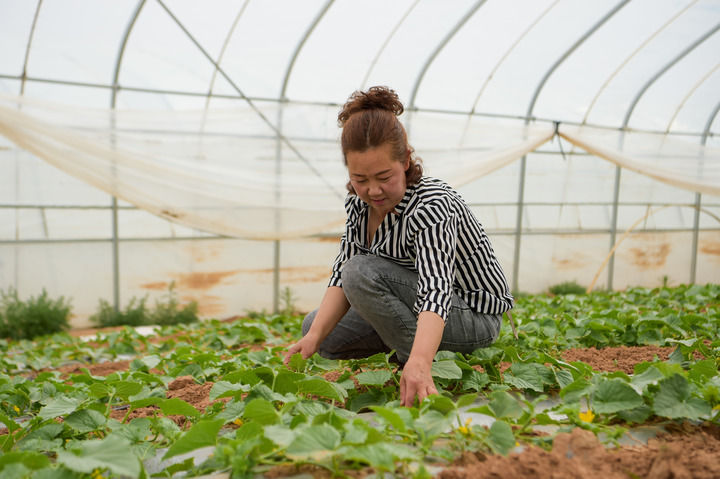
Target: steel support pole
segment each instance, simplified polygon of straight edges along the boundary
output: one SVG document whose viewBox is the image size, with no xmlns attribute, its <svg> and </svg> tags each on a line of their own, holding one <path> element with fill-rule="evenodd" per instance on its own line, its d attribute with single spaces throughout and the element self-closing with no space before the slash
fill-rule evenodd
<svg viewBox="0 0 720 479">
<path fill-rule="evenodd" d="M 613 197 L 612 210 L 610 229 L 610 251 L 614 246 L 616 241 L 617 233 L 618 214 L 619 206 L 619 198 L 622 169 L 618 165 L 616 168 L 615 177 Z M 607 269 L 608 273 L 607 286 L 608 291 L 613 289 L 614 267 L 615 255 L 614 253 L 609 260 Z"/>
<path fill-rule="evenodd" d="M 520 161 L 520 168 L 518 194 L 515 235 L 513 268 L 512 289 L 514 293 L 518 293 L 519 282 L 519 274 L 521 243 L 522 227 L 524 203 L 524 195 L 527 157 L 525 154 Z"/>
<path fill-rule="evenodd" d="M 699 230 L 700 212 L 702 196 L 700 193 L 696 193 L 695 198 L 695 205 L 692 240 L 692 249 L 690 267 L 690 284 L 695 284 L 696 280 L 697 262 L 699 235 Z"/>
</svg>

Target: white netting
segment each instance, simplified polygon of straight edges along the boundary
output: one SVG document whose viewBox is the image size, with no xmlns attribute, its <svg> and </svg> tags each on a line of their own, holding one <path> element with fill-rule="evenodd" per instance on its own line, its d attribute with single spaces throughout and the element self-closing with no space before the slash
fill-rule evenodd
<svg viewBox="0 0 720 479">
<path fill-rule="evenodd" d="M 704 146 L 699 143 L 676 138 L 663 134 L 643 133 L 631 131 L 627 132 L 587 127 L 577 127 L 562 125 L 558 131 L 561 136 L 584 150 L 613 162 L 620 166 L 677 187 L 692 191 L 714 195 L 720 195 L 720 149 Z"/>
<path fill-rule="evenodd" d="M 13 97 L 0 97 L 0 133 L 18 145 L 71 175 L 150 212 L 182 224 L 218 234 L 255 239 L 284 239 L 337 230 L 344 221 L 343 201 L 347 176 L 337 141 L 338 129 L 333 120 L 338 108 L 289 104 L 258 107 L 244 103 L 233 109 L 174 112 L 160 111 L 121 111 L 77 108 Z M 413 143 L 428 173 L 460 186 L 500 168 L 528 153 L 553 137 L 551 126 L 487 125 L 459 116 L 413 114 L 412 121 Z M 302 137 L 292 133 L 316 121 L 319 127 Z"/>
</svg>

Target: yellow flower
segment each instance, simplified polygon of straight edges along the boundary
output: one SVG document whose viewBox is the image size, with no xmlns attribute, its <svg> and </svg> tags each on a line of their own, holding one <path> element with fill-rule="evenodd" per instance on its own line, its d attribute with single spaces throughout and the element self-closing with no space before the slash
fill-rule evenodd
<svg viewBox="0 0 720 479">
<path fill-rule="evenodd" d="M 471 418 L 467 418 L 465 422 L 465 425 L 463 426 L 458 427 L 458 431 L 459 431 L 464 435 L 470 435 L 471 431 L 469 427 L 471 423 L 472 419 Z"/>
<path fill-rule="evenodd" d="M 234 420 L 233 423 L 238 426 L 242 426 L 243 424 L 243 423 L 242 419 L 238 418 Z"/>
<path fill-rule="evenodd" d="M 585 412 L 583 412 L 579 413 L 579 416 L 582 421 L 587 422 L 592 422 L 595 416 L 593 412 L 589 409 Z"/>
<path fill-rule="evenodd" d="M 13 405 L 13 410 L 17 413 L 19 414 L 21 411 L 17 405 Z"/>
<path fill-rule="evenodd" d="M 98 479 L 103 476 L 101 472 L 100 469 L 94 469 L 91 474 L 92 478 L 94 479 Z"/>
</svg>

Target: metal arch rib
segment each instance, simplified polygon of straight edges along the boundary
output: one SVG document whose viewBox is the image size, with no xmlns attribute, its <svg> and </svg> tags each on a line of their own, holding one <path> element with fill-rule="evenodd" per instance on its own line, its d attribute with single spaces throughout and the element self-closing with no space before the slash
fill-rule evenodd
<svg viewBox="0 0 720 479">
<path fill-rule="evenodd" d="M 21 82 L 20 95 L 23 96 L 26 81 L 27 73 L 27 66 L 29 59 L 30 52 L 36 26 L 43 0 L 38 0 L 38 3 L 35 12 L 30 32 L 28 38 L 24 60 L 23 65 Z"/>
<path fill-rule="evenodd" d="M 598 90 L 590 103 L 583 118 L 582 123 L 584 125 L 586 124 L 590 114 L 600 96 L 610 83 L 629 62 L 633 58 L 664 30 L 672 24 L 694 5 L 699 0 L 694 0 L 676 13 L 654 32 L 648 37 L 632 52 L 626 57 L 614 71 L 610 74 L 602 85 Z"/>
<path fill-rule="evenodd" d="M 216 62 L 218 65 L 221 63 L 230 40 L 234 33 L 236 28 L 248 5 L 251 0 L 245 0 L 241 8 L 232 24 L 221 49 Z M 212 74 L 208 91 L 206 102 L 206 109 L 208 108 L 218 71 L 215 69 Z"/>
<path fill-rule="evenodd" d="M 475 98 L 470 114 L 471 116 L 475 113 L 477 105 L 485 89 L 494 76 L 496 72 L 517 46 L 528 33 L 558 4 L 560 0 L 555 0 L 552 4 L 541 13 L 520 35 L 504 54 L 491 71 L 481 86 Z"/>
<path fill-rule="evenodd" d="M 287 67 L 284 77 L 280 95 L 280 100 L 284 100 L 290 76 L 294 67 L 294 65 L 300 53 L 306 42 L 316 27 L 322 19 L 334 1 L 335 0 L 328 0 L 327 2 L 317 15 L 296 47 L 296 48 Z"/>
<path fill-rule="evenodd" d="M 162 0 L 157 0 L 158 4 L 164 9 L 169 16 L 178 26 L 188 38 L 198 49 L 205 58 L 212 64 L 228 83 L 258 116 L 266 126 L 271 129 L 307 167 L 314 174 L 339 198 L 344 198 L 344 194 L 338 191 L 322 174 L 316 167 L 312 165 L 292 143 L 278 129 L 255 104 L 239 87 L 230 77 L 213 59 L 198 41 L 179 20 L 165 4 Z"/>
<path fill-rule="evenodd" d="M 127 42 L 146 0 L 139 0 L 135 10 L 126 28 L 118 53 L 115 64 L 112 85 L 111 104 L 111 108 L 115 108 L 117 96 L 119 74 Z"/>
<path fill-rule="evenodd" d="M 387 37 L 371 62 L 369 67 L 361 83 L 360 88 L 364 88 L 365 85 L 380 56 L 381 56 L 385 49 L 400 27 L 405 21 L 408 17 L 412 11 L 416 7 L 420 0 L 415 0 L 398 22 Z"/>
<path fill-rule="evenodd" d="M 720 22 L 718 24 L 701 36 L 652 76 L 643 86 L 638 92 L 627 111 L 623 121 L 622 128 L 626 130 L 633 112 L 638 103 L 647 90 L 665 73 L 677 63 L 716 32 L 720 29 Z"/>
<path fill-rule="evenodd" d="M 718 63 L 702 76 L 689 90 L 684 96 L 671 116 L 670 120 L 668 122 L 665 132 L 665 134 L 669 134 L 671 127 L 680 111 L 681 111 L 687 101 L 701 85 L 711 77 L 714 72 L 720 68 L 720 63 Z"/>
<path fill-rule="evenodd" d="M 448 43 L 464 25 L 487 0 L 480 0 L 475 3 L 438 45 L 426 61 L 421 70 L 417 78 L 410 97 L 408 109 L 414 109 L 416 96 L 419 88 L 429 67 L 438 55 Z"/>
<path fill-rule="evenodd" d="M 619 3 L 596 23 L 567 50 L 551 67 L 545 74 L 536 89 L 528 108 L 526 122 L 530 119 L 534 109 L 537 100 L 548 79 L 561 64 L 583 43 L 596 31 L 621 9 L 631 1 L 629 0 L 624 0 Z"/>
<path fill-rule="evenodd" d="M 704 145 L 706 144 L 706 140 L 709 135 L 711 127 L 715 119 L 720 111 L 720 102 L 718 102 L 708 119 L 702 134 L 702 144 Z"/>
</svg>

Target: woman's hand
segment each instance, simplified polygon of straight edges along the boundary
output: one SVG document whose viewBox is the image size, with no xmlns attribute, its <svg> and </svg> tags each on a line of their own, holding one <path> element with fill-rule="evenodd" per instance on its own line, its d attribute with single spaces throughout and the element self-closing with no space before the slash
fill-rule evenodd
<svg viewBox="0 0 720 479">
<path fill-rule="evenodd" d="M 412 407 L 416 396 L 420 403 L 429 395 L 438 393 L 432 378 L 431 371 L 432 362 L 428 362 L 422 359 L 416 359 L 411 355 L 404 367 L 400 381 L 400 400 L 402 406 Z"/>
<path fill-rule="evenodd" d="M 306 359 L 313 355 L 318 349 L 320 341 L 315 336 L 309 333 L 296 343 L 289 347 L 285 355 L 283 362 L 287 365 L 291 357 L 296 353 L 300 353 L 303 359 Z"/>
</svg>

